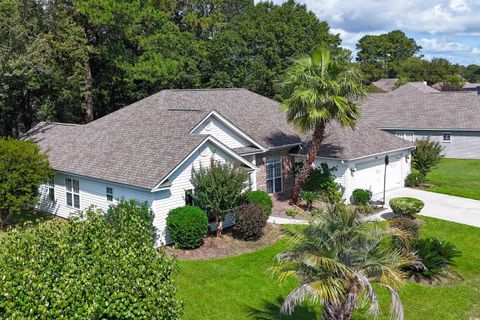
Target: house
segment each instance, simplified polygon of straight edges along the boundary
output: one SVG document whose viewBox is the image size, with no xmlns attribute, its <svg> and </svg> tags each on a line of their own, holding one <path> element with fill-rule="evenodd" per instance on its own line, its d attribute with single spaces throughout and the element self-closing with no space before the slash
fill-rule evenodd
<svg viewBox="0 0 480 320">
<path fill-rule="evenodd" d="M 120 198 L 134 198 L 146 203 L 155 214 L 154 223 L 161 235 L 160 242 L 169 241 L 165 232 L 166 218 L 170 209 L 191 203 L 192 186 L 190 182 L 192 167 L 208 166 L 212 157 L 217 160 L 240 164 L 249 174 L 249 183 L 252 189 L 264 190 L 276 197 L 289 195 L 294 185 L 294 162 L 304 159 L 304 150 L 302 138 L 286 120 L 278 102 L 244 89 L 203 89 L 199 90 L 164 90 L 85 125 L 76 125 L 57 123 L 41 123 L 27 133 L 26 138 L 31 139 L 47 152 L 52 167 L 56 172 L 53 182 L 42 187 L 40 209 L 66 218 L 73 212 L 94 205 L 99 208 L 106 209 Z M 410 154 L 413 144 L 377 129 L 360 126 L 356 130 L 342 128 L 339 124 L 333 123 L 328 126 L 324 142 L 315 165 L 325 162 L 337 168 L 335 173 L 338 181 L 345 187 L 347 201 L 355 188 L 365 188 L 371 190 L 379 198 L 383 189 L 384 157 L 388 154 L 391 160 L 387 168 L 387 189 L 402 187 L 404 180 L 410 169 Z"/>
<path fill-rule="evenodd" d="M 385 92 L 389 92 L 395 89 L 398 78 L 387 78 L 383 79 L 380 79 L 376 81 L 372 82 L 372 85 L 380 89 Z"/>
<path fill-rule="evenodd" d="M 362 106 L 363 115 L 362 121 L 365 125 L 375 127 L 396 135 L 409 141 L 413 141 L 430 137 L 431 140 L 440 142 L 443 146 L 446 157 L 466 159 L 480 159 L 480 96 L 474 91 L 455 91 L 441 92 L 421 82 L 406 83 L 405 85 L 391 92 L 376 97 L 365 102 Z"/>
</svg>

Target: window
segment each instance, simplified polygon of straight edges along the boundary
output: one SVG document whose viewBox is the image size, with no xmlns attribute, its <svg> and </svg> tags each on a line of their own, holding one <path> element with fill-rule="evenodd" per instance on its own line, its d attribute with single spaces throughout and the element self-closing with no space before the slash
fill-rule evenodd
<svg viewBox="0 0 480 320">
<path fill-rule="evenodd" d="M 267 190 L 268 193 L 277 193 L 282 191 L 282 165 L 281 156 L 277 155 L 273 156 L 267 156 L 266 161 L 266 168 Z"/>
<path fill-rule="evenodd" d="M 404 139 L 408 141 L 414 142 L 415 140 L 414 132 L 404 132 L 398 131 L 394 134 L 398 137 Z"/>
<path fill-rule="evenodd" d="M 445 142 L 451 142 L 451 133 L 449 132 L 442 132 L 442 141 Z"/>
<path fill-rule="evenodd" d="M 106 197 L 108 202 L 113 202 L 113 188 L 111 187 L 106 187 Z"/>
<path fill-rule="evenodd" d="M 55 201 L 55 193 L 54 189 L 55 183 L 54 184 L 54 179 L 52 176 L 52 178 L 48 183 L 48 200 L 53 201 Z"/>
<path fill-rule="evenodd" d="M 191 207 L 194 203 L 193 202 L 193 190 L 191 189 L 187 190 L 185 190 L 185 205 L 190 205 Z"/>
<path fill-rule="evenodd" d="M 80 207 L 80 202 L 79 185 L 79 181 L 75 179 L 71 178 L 67 178 L 65 179 L 66 185 L 66 194 L 67 206 L 72 207 L 79 209 Z"/>
</svg>

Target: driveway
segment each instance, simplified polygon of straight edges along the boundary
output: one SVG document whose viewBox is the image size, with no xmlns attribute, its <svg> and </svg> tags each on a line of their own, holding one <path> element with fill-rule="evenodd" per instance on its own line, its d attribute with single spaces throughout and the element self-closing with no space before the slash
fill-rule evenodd
<svg viewBox="0 0 480 320">
<path fill-rule="evenodd" d="M 431 192 L 408 188 L 399 189 L 387 192 L 386 197 L 386 204 L 391 198 L 398 197 L 412 197 L 417 198 L 425 202 L 425 206 L 420 213 L 422 215 L 473 226 L 480 227 L 480 201 L 471 199 L 447 195 Z"/>
</svg>

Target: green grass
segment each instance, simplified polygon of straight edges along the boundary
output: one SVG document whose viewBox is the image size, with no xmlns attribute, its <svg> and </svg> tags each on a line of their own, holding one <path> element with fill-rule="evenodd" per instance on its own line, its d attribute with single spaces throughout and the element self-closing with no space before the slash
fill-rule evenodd
<svg viewBox="0 0 480 320">
<path fill-rule="evenodd" d="M 428 190 L 428 191 L 480 200 L 480 160 L 443 159 L 442 159 L 437 167 L 427 175 L 427 182 L 436 186 Z"/>
<path fill-rule="evenodd" d="M 184 301 L 185 307 L 184 319 L 320 319 L 320 308 L 307 304 L 301 307 L 290 317 L 283 317 L 278 314 L 279 307 L 285 296 L 297 283 L 293 278 L 284 283 L 279 283 L 265 271 L 272 265 L 273 256 L 285 249 L 285 243 L 281 241 L 274 245 L 249 254 L 223 259 L 200 261 L 179 261 L 180 270 L 176 277 L 180 298 Z M 477 246 L 480 241 L 480 229 L 468 226 L 430 218 L 423 218 L 428 222 L 421 235 L 426 236 L 433 236 L 453 242 L 462 252 L 462 256 L 457 259 L 457 270 L 465 280 L 460 283 L 431 287 L 410 283 L 401 288 L 400 293 L 405 309 L 405 319 L 467 319 L 480 316 L 480 251 Z M 382 319 L 388 319 L 388 295 L 385 290 L 379 289 L 382 306 Z M 357 313 L 354 319 L 364 319 L 361 313 Z"/>
</svg>

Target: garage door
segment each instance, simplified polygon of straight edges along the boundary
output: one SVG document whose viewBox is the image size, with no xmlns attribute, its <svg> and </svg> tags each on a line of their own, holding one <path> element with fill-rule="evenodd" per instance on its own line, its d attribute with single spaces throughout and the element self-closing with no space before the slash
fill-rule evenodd
<svg viewBox="0 0 480 320">
<path fill-rule="evenodd" d="M 367 162 L 357 164 L 355 173 L 354 174 L 354 188 L 359 188 L 371 190 L 373 194 L 378 194 L 383 193 L 384 173 L 384 169 L 385 167 L 383 158 L 379 159 L 375 159 Z M 387 171 L 386 190 L 398 188 L 403 186 L 402 175 L 402 165 L 400 156 L 390 157 L 390 163 L 387 167 Z"/>
</svg>

